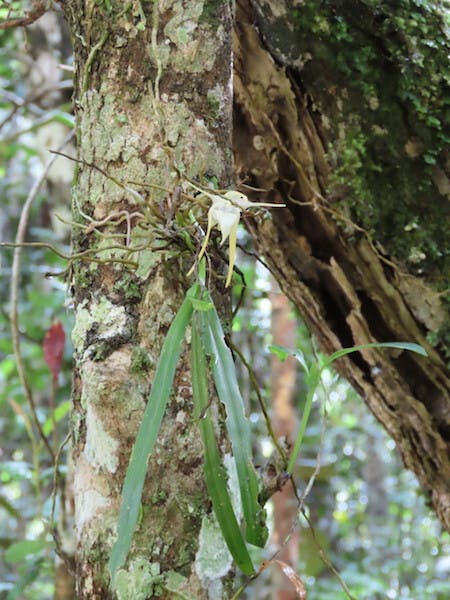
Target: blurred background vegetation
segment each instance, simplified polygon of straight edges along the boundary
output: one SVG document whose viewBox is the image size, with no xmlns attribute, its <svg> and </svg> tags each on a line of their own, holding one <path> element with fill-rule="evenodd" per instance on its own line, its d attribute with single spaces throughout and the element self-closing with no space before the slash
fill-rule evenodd
<svg viewBox="0 0 450 600">
<path fill-rule="evenodd" d="M 357 599 L 446 599 L 450 597 L 450 539 L 427 506 L 413 475 L 404 470 L 395 446 L 347 383 L 329 370 L 324 374 L 322 391 L 316 396 L 295 479 L 302 492 L 313 475 L 316 479 L 305 501 L 305 515 L 298 518 L 296 501 L 288 487 L 272 498 L 269 511 L 273 534 L 264 559 L 281 549 L 279 557 L 293 566 L 307 587 L 311 600 L 337 600 L 348 597 L 340 578 Z M 69 431 L 72 315 L 68 273 L 69 263 L 46 246 L 23 247 L 19 264 L 13 267 L 14 248 L 0 248 L 0 599 L 44 599 L 63 597 L 52 531 L 52 503 L 56 503 L 55 520 L 70 519 L 71 499 L 54 493 L 54 470 L 51 456 L 38 434 L 18 370 L 11 332 L 14 324 L 11 288 L 18 289 L 17 320 L 24 373 L 35 403 L 38 418 L 55 454 Z M 57 12 L 49 12 L 26 30 L 19 28 L 0 30 L 0 241 L 13 243 L 28 198 L 30 209 L 25 225 L 25 241 L 50 244 L 66 255 L 70 254 L 70 187 L 74 163 L 58 157 L 35 198 L 29 195 L 52 156 L 48 150 L 60 147 L 73 126 L 71 111 L 71 50 L 63 20 Z M 294 437 L 305 393 L 301 372 L 293 360 L 282 364 L 266 350 L 272 341 L 301 350 L 311 364 L 319 354 L 299 315 L 294 314 L 265 269 L 252 257 L 249 237 L 240 230 L 240 266 L 246 284 L 234 286 L 235 304 L 241 303 L 233 322 L 233 342 L 248 362 L 270 414 L 275 431 L 285 444 Z M 242 385 L 254 430 L 254 446 L 259 468 L 266 471 L 275 455 L 247 369 L 239 362 Z M 289 581 L 272 565 L 243 593 L 249 598 L 295 598 Z M 60 321 L 66 335 L 62 366 L 55 381 L 44 356 L 44 336 Z M 3 2 L 0 8 L 0 23 L 24 8 L 20 2 Z M 70 452 L 61 450 L 59 473 L 66 476 Z M 69 555 L 73 550 L 70 539 L 62 539 L 59 543 Z M 73 154 L 73 142 L 68 142 L 62 152 Z"/>
</svg>

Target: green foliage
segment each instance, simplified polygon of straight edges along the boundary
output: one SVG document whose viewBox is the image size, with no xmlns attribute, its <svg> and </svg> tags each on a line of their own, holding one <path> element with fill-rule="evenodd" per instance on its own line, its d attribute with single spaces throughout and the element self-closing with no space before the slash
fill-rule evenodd
<svg viewBox="0 0 450 600">
<path fill-rule="evenodd" d="M 406 342 L 386 342 L 384 343 L 370 343 L 341 349 L 326 357 L 319 361 L 315 362 L 309 367 L 305 358 L 302 352 L 298 350 L 291 350 L 278 346 L 270 346 L 269 350 L 276 354 L 282 361 L 291 354 L 298 360 L 305 372 L 305 382 L 307 389 L 306 399 L 303 411 L 302 418 L 293 449 L 290 456 L 287 468 L 287 473 L 292 474 L 303 441 L 303 437 L 307 426 L 311 411 L 314 396 L 318 387 L 321 382 L 321 376 L 324 370 L 328 368 L 334 361 L 346 355 L 363 350 L 367 348 L 393 348 L 411 351 L 419 354 L 423 356 L 427 356 L 426 352 L 420 345 Z"/>
<path fill-rule="evenodd" d="M 41 600 L 53 596 L 54 545 L 49 534 L 52 525 L 51 499 L 54 476 L 50 458 L 36 432 L 18 373 L 11 339 L 10 302 L 9 298 L 13 250 L 2 249 L 0 259 L 0 433 L 1 442 L 0 465 L 0 534 L 2 549 L 0 553 L 0 598 L 5 599 Z M 26 379 L 36 402 L 38 419 L 53 447 L 57 450 L 67 429 L 70 391 L 71 344 L 66 342 L 63 367 L 58 379 L 58 390 L 52 390 L 52 374 L 44 360 L 42 344 L 46 333 L 55 319 L 61 321 L 66 334 L 72 329 L 72 316 L 65 306 L 67 296 L 64 282 L 44 275 L 65 270 L 65 262 L 45 248 L 22 249 L 17 310 L 18 314 L 21 350 Z M 0 30 L 0 197 L 1 229 L 2 242 L 14 240 L 21 210 L 32 184 L 43 169 L 36 140 L 37 124 L 42 125 L 49 120 L 67 122 L 67 113 L 57 110 L 50 114 L 40 105 L 41 99 L 27 102 L 33 94 L 27 87 L 26 76 L 31 67 L 32 56 L 23 29 Z M 59 200 L 44 183 L 31 208 L 27 230 L 27 241 L 56 241 L 61 247 L 68 243 L 64 231 L 53 229 L 49 218 L 50 210 Z M 1 7 L 3 20 L 11 7 L 9 18 L 22 16 L 29 5 L 23 2 L 10 2 L 8 7 Z M 64 463 L 64 451 L 60 460 Z"/>
<path fill-rule="evenodd" d="M 258 483 L 252 462 L 251 435 L 249 424 L 245 414 L 243 401 L 240 392 L 231 351 L 225 343 L 224 334 L 220 320 L 214 308 L 209 311 L 200 315 L 205 350 L 210 357 L 212 373 L 219 398 L 226 408 L 227 415 L 226 424 L 232 447 L 237 469 L 244 517 L 247 527 L 245 534 L 248 542 L 259 547 L 264 547 L 267 539 L 267 532 L 264 522 L 265 517 L 258 502 Z"/>
<path fill-rule="evenodd" d="M 311 519 L 314 515 L 314 525 L 321 544 L 344 580 L 358 600 L 381 600 L 394 595 L 401 600 L 414 600 L 418 598 L 447 599 L 449 587 L 445 561 L 450 549 L 450 539 L 447 533 L 441 533 L 439 523 L 431 514 L 414 476 L 402 468 L 401 460 L 394 443 L 381 428 L 355 393 L 341 380 L 331 377 L 328 371 L 325 384 L 327 393 L 321 400 L 327 403 L 327 431 L 322 452 L 321 464 L 330 465 L 331 473 L 317 481 L 308 500 Z M 347 599 L 338 582 L 323 566 L 318 572 L 317 567 L 320 556 L 304 520 L 302 524 L 299 568 L 308 585 L 308 597 L 314 600 L 329 598 Z M 303 446 L 303 456 L 316 457 L 318 438 L 317 432 L 322 418 L 317 402 L 313 409 Z M 315 571 L 309 568 L 316 565 Z"/>
<path fill-rule="evenodd" d="M 302 81 L 326 120 L 330 130 L 328 156 L 332 166 L 328 192 L 336 198 L 338 209 L 352 218 L 387 249 L 390 254 L 406 262 L 412 271 L 428 275 L 441 290 L 446 286 L 450 269 L 448 257 L 448 228 L 442 225 L 448 220 L 447 206 L 434 181 L 437 167 L 445 171 L 445 154 L 449 139 L 446 125 L 449 121 L 448 91 L 450 83 L 448 56 L 450 46 L 448 9 L 438 0 L 426 1 L 402 0 L 394 5 L 386 1 L 323 1 L 307 0 L 277 21 L 280 51 L 294 62 L 304 55 L 306 61 L 301 72 Z M 342 226 L 351 236 L 352 232 L 342 221 Z M 285 19 L 289 19 L 290 29 L 286 30 Z"/>
<path fill-rule="evenodd" d="M 227 416 L 226 423 L 236 465 L 245 527 L 245 539 L 255 546 L 263 547 L 267 539 L 267 530 L 265 526 L 265 515 L 259 503 L 259 485 L 253 465 L 250 430 L 238 384 L 232 355 L 225 341 L 222 326 L 210 295 L 196 283 L 188 290 L 184 301 L 167 333 L 158 363 L 150 395 L 132 452 L 123 487 L 117 539 L 110 556 L 109 566 L 112 588 L 116 586 L 116 577 L 128 554 L 138 519 L 142 493 L 149 457 L 156 441 L 171 390 L 174 375 L 186 329 L 194 312 L 192 339 L 192 374 L 195 411 L 199 417 L 208 407 L 207 392 L 206 357 L 210 357 L 210 365 L 219 398 L 226 408 Z M 238 566 L 249 576 L 255 571 L 246 547 L 235 516 L 227 488 L 227 480 L 215 439 L 212 421 L 207 413 L 200 420 L 200 429 L 205 450 L 205 479 L 211 497 L 215 515 L 229 549 Z"/>
<path fill-rule="evenodd" d="M 341 107 L 331 127 L 343 125 L 344 139 L 329 151 L 336 163 L 332 187 L 350 186 L 348 206 L 368 230 L 408 259 L 411 241 L 434 262 L 444 246 L 441 231 L 431 223 L 441 214 L 433 203 L 434 191 L 428 181 L 432 166 L 440 163 L 442 150 L 449 140 L 444 131 L 446 100 L 440 94 L 447 71 L 442 59 L 446 41 L 435 14 L 436 2 L 401 1 L 396 12 L 385 1 L 365 0 L 363 12 L 347 18 L 337 16 L 341 2 L 303 2 L 294 33 L 314 25 L 314 57 L 322 66 L 320 78 L 306 64 L 305 79 L 313 77 L 318 88 L 350 81 L 348 98 L 338 97 Z M 435 558 L 450 553 L 449 537 L 441 535 L 437 522 L 431 518 L 412 476 L 404 471 L 391 443 L 354 395 L 330 373 L 328 358 L 316 359 L 308 335 L 303 335 L 295 355 L 306 371 L 300 385 L 304 404 L 300 429 L 290 464 L 296 475 L 308 477 L 315 467 L 317 448 L 321 443 L 321 403 L 327 402 L 328 420 L 322 469 L 308 502 L 317 532 L 302 545 L 299 570 L 308 582 L 310 599 L 345 598 L 338 581 L 327 573 L 314 542 L 317 537 L 358 599 L 399 598 L 449 598 L 450 588 Z M 189 300 L 193 314 L 192 363 L 195 412 L 204 446 L 205 479 L 215 513 L 228 546 L 241 572 L 251 574 L 260 556 L 246 548 L 243 531 L 261 543 L 265 536 L 260 507 L 254 502 L 258 490 L 252 463 L 252 452 L 259 452 L 268 438 L 250 388 L 240 393 L 235 378 L 237 372 L 241 389 L 249 387 L 238 364 L 235 368 L 210 298 L 190 293 Z M 5 308 L 0 316 L 0 428 L 2 434 L 0 516 L 2 551 L 0 558 L 0 597 L 14 599 L 40 600 L 53 597 L 53 546 L 48 532 L 53 471 L 39 441 L 29 435 L 29 414 L 11 346 L 7 285 L 0 286 L 0 299 Z M 63 322 L 66 333 L 72 328 L 72 315 L 64 308 L 66 284 L 42 277 L 45 272 L 63 270 L 67 265 L 47 249 L 24 249 L 19 305 L 22 352 L 28 380 L 37 398 L 39 419 L 45 432 L 57 442 L 67 425 L 71 348 L 68 344 L 54 410 L 50 406 L 51 375 L 42 357 L 42 339 L 55 317 Z M 31 138 L 35 127 L 27 118 L 21 136 L 16 122 L 3 128 L 0 144 L 0 206 L 8 239 L 13 237 L 20 210 L 40 160 Z M 209 362 L 227 410 L 228 431 L 237 462 L 246 508 L 242 532 L 233 511 L 206 395 L 206 367 Z M 269 365 L 261 350 L 267 343 L 269 316 L 262 308 L 267 300 L 262 285 L 253 295 L 257 302 L 244 305 L 233 323 L 240 349 L 250 353 L 255 370 L 266 373 Z M 0 76 L 3 90 L 23 95 L 24 66 L 17 57 L 17 32 L 0 31 Z M 366 464 L 375 457 L 387 469 L 381 479 L 385 494 L 374 510 Z M 412 160 L 412 172 L 399 173 L 396 165 L 411 132 L 420 139 L 426 149 Z M 30 223 L 44 221 L 52 190 L 44 188 L 33 207 Z M 351 18 L 378 18 L 376 39 L 366 40 Z M 132 280 L 116 284 L 116 290 L 132 305 L 140 300 L 140 287 Z M 46 226 L 28 228 L 28 239 L 67 242 Z M 169 378 L 180 344 L 171 339 L 161 372 Z M 133 349 L 133 370 L 145 372 L 152 364 L 144 349 Z M 254 267 L 242 266 L 249 288 L 261 286 L 261 276 Z M 4 251 L 0 265 L 2 281 L 9 280 L 12 252 Z M 0 100 L 0 120 L 8 116 L 15 106 L 3 94 Z M 393 99 L 399 99 L 409 114 L 406 128 L 403 111 L 391 110 Z M 48 120 L 71 123 L 64 111 L 55 111 Z M 432 344 L 445 340 L 448 329 L 429 335 Z M 392 135 L 373 137 L 373 128 L 387 126 Z M 220 2 L 205 3 L 204 18 L 213 14 Z M 400 233 L 413 221 L 416 225 L 405 244 Z M 141 476 L 145 476 L 148 452 L 139 457 Z M 246 410 L 255 433 L 252 437 L 241 397 L 250 399 Z M 105 3 L 104 8 L 122 10 L 120 3 Z M 170 393 L 170 385 L 164 377 L 163 392 Z M 164 399 L 159 398 L 158 414 L 164 411 Z M 395 78 L 385 82 L 386 68 Z M 217 366 L 211 355 L 214 351 L 220 359 Z M 165 502 L 163 491 L 154 502 Z M 155 567 L 155 582 L 163 578 Z M 391 217 L 393 201 L 399 210 Z M 327 99 L 333 104 L 336 98 L 331 92 Z M 422 191 L 416 206 L 416 190 Z M 380 53 L 380 40 L 387 45 Z M 19 115 L 26 118 L 26 105 Z M 295 460 L 300 446 L 302 456 Z"/>
<path fill-rule="evenodd" d="M 228 547 L 237 565 L 245 575 L 250 575 L 255 571 L 239 527 L 227 488 L 227 476 L 223 466 L 214 431 L 214 425 L 210 415 L 208 393 L 206 362 L 201 340 L 199 318 L 195 314 L 192 326 L 192 381 L 195 419 L 198 419 L 204 450 L 204 468 L 206 485 L 212 501 L 214 512 Z"/>
<path fill-rule="evenodd" d="M 45 540 L 39 539 L 37 540 L 24 540 L 10 545 L 7 550 L 5 554 L 5 559 L 7 562 L 16 563 L 22 562 L 26 557 L 39 553 L 46 545 Z"/>
</svg>

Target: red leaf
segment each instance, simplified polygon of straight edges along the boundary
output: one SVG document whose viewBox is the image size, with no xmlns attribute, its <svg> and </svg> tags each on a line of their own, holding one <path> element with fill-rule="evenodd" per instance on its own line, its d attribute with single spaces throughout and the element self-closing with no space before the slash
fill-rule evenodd
<svg viewBox="0 0 450 600">
<path fill-rule="evenodd" d="M 299 600 L 307 600 L 307 594 L 306 589 L 303 582 L 298 574 L 286 563 L 277 559 L 273 559 L 268 561 L 263 561 L 259 572 L 261 572 L 269 566 L 275 564 L 279 566 L 286 577 L 288 578 L 295 588 L 296 596 Z"/>
<path fill-rule="evenodd" d="M 53 375 L 54 380 L 56 381 L 60 372 L 62 363 L 65 340 L 65 333 L 62 325 L 59 321 L 55 321 L 46 334 L 43 343 L 44 358 Z"/>
</svg>

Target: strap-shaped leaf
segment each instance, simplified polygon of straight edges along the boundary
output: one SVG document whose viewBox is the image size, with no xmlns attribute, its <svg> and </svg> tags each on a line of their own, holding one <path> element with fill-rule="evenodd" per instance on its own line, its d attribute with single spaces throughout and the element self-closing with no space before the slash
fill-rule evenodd
<svg viewBox="0 0 450 600">
<path fill-rule="evenodd" d="M 194 417 L 199 420 L 200 431 L 204 448 L 204 471 L 207 488 L 211 499 L 214 512 L 229 550 L 237 565 L 245 575 L 250 575 L 254 572 L 254 568 L 237 521 L 227 487 L 227 477 L 221 459 L 208 406 L 208 388 L 205 356 L 200 337 L 198 320 L 194 314 L 192 329 L 191 348 L 191 367 L 194 408 Z"/>
<path fill-rule="evenodd" d="M 140 507 L 142 491 L 147 470 L 148 460 L 155 444 L 172 386 L 174 375 L 186 329 L 191 317 L 193 309 L 189 294 L 194 296 L 199 284 L 195 284 L 190 289 L 175 318 L 170 327 L 163 344 L 147 405 L 142 420 L 132 451 L 124 482 L 122 493 L 122 502 L 119 515 L 118 530 L 118 537 L 112 550 L 109 562 L 109 570 L 113 587 L 116 572 L 124 563 L 130 548 L 133 534 L 137 523 Z"/>
<path fill-rule="evenodd" d="M 293 449 L 291 453 L 286 471 L 292 475 L 301 446 L 308 423 L 315 393 L 320 382 L 321 370 L 317 364 L 313 364 L 308 372 L 306 378 L 307 392 L 301 421 Z M 294 356 L 299 360 L 298 355 Z"/>
<path fill-rule="evenodd" d="M 429 356 L 424 348 L 418 344 L 407 342 L 374 342 L 341 349 L 328 356 L 321 359 L 319 363 L 313 364 L 310 369 L 306 363 L 302 353 L 295 350 L 290 350 L 281 346 L 270 346 L 269 350 L 283 360 L 290 355 L 294 356 L 300 363 L 305 370 L 308 389 L 307 395 L 301 422 L 294 446 L 287 467 L 287 472 L 292 474 L 294 468 L 300 451 L 303 438 L 309 418 L 314 395 L 316 389 L 320 382 L 321 374 L 323 370 L 330 366 L 332 362 L 348 354 L 368 348 L 392 348 L 410 351 L 414 352 L 423 356 Z"/>
<path fill-rule="evenodd" d="M 323 367 L 330 365 L 335 360 L 342 357 L 342 356 L 368 348 L 393 348 L 411 351 L 426 357 L 428 356 L 426 350 L 420 345 L 408 342 L 374 342 L 341 349 L 335 352 L 328 357 L 326 357 Z"/>
<path fill-rule="evenodd" d="M 230 349 L 225 342 L 223 330 L 215 308 L 206 312 L 198 313 L 202 324 L 201 331 L 204 346 L 207 352 L 211 357 L 211 367 L 218 395 L 227 412 L 226 424 L 231 443 L 237 470 L 244 518 L 246 526 L 245 535 L 247 541 L 252 544 L 264 548 L 268 534 L 265 525 L 265 513 L 258 501 L 258 482 L 252 459 L 250 426 L 244 411 L 244 405 L 237 381 L 235 367 Z"/>
</svg>

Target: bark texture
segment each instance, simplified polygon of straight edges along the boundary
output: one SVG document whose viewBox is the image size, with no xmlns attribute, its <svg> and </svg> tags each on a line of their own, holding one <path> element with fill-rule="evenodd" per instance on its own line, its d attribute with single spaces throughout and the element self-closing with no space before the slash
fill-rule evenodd
<svg viewBox="0 0 450 600">
<path fill-rule="evenodd" d="M 381 2 L 296 2 L 285 0 L 239 3 L 235 29 L 235 149 L 237 173 L 243 181 L 268 192 L 263 196 L 287 202 L 287 209 L 274 211 L 272 220 L 247 220 L 259 254 L 265 259 L 284 292 L 293 301 L 328 354 L 342 347 L 378 341 L 409 341 L 421 344 L 429 354 L 428 359 L 406 352 L 367 350 L 338 361 L 337 368 L 355 387 L 397 444 L 406 466 L 416 473 L 443 525 L 450 530 L 450 394 L 446 364 L 448 327 L 443 291 L 448 284 L 448 162 L 444 140 L 446 74 L 441 73 L 448 47 L 438 3 L 420 8 L 416 2 L 400 2 L 395 14 Z M 423 93 L 426 77 L 430 82 L 427 100 Z M 427 49 L 434 38 L 436 46 L 431 53 Z"/>
<path fill-rule="evenodd" d="M 192 206 L 179 194 L 179 171 L 191 178 L 214 178 L 223 187 L 230 184 L 231 64 L 231 18 L 228 3 L 203 1 L 101 2 L 70 0 L 62 3 L 71 28 L 74 45 L 76 70 L 75 87 L 79 163 L 73 195 L 73 252 L 86 252 L 98 262 L 73 261 L 73 286 L 76 320 L 73 337 L 75 351 L 74 408 L 72 423 L 77 554 L 77 598 L 132 600 L 157 597 L 222 598 L 222 579 L 231 567 L 228 553 L 219 551 L 217 533 L 207 520 L 209 504 L 203 481 L 202 453 L 197 424 L 192 420 L 191 385 L 186 352 L 182 357 L 175 378 L 174 389 L 149 469 L 143 495 L 142 518 L 126 567 L 117 573 L 117 596 L 110 591 L 106 564 L 115 538 L 122 482 L 164 337 L 180 305 L 189 282 L 184 277 L 194 258 L 185 251 L 180 231 L 190 223 L 187 215 Z"/>
</svg>

